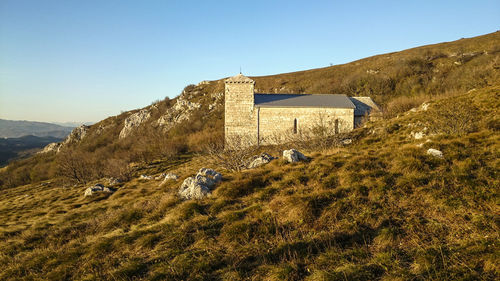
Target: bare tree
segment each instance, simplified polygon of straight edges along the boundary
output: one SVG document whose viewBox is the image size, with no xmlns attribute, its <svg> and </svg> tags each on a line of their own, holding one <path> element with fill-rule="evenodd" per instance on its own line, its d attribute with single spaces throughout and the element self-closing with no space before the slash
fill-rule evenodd
<svg viewBox="0 0 500 281">
<path fill-rule="evenodd" d="M 85 183 L 89 181 L 94 177 L 93 172 L 91 161 L 90 162 L 88 156 L 81 152 L 74 151 L 70 149 L 65 149 L 58 154 L 56 161 L 58 170 L 57 174 L 73 182 L 80 183 Z"/>
</svg>

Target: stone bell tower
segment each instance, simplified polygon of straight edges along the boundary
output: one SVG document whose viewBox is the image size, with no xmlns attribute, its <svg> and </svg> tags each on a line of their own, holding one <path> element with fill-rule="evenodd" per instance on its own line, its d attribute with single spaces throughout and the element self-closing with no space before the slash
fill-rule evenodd
<svg viewBox="0 0 500 281">
<path fill-rule="evenodd" d="M 231 145 L 245 145 L 243 146 L 254 145 L 257 143 L 256 129 L 256 112 L 254 109 L 254 87 L 255 81 L 241 74 L 228 78 L 225 82 L 225 143 Z"/>
</svg>

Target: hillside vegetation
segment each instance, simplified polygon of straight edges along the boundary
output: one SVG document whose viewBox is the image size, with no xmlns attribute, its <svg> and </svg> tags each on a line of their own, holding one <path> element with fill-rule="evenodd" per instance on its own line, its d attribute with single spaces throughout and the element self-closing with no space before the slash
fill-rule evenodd
<svg viewBox="0 0 500 281">
<path fill-rule="evenodd" d="M 60 150 L 12 163 L 0 172 L 0 280 L 417 280 L 500 280 L 499 199 L 500 131 L 500 31 L 487 35 L 372 57 L 343 65 L 294 73 L 252 78 L 260 92 L 344 93 L 349 95 L 374 97 L 384 108 L 385 119 L 367 123 L 346 136 L 353 144 L 339 146 L 325 138 L 318 142 L 332 145 L 315 146 L 316 141 L 300 147 L 311 161 L 289 164 L 279 159 L 259 168 L 235 172 L 216 165 L 206 153 L 207 144 L 220 142 L 223 130 L 223 79 L 187 87 L 179 97 L 156 102 L 146 108 L 111 117 L 89 127 L 84 135 L 66 142 Z M 177 194 L 181 181 L 208 165 L 224 175 L 211 197 L 201 200 L 181 200 Z M 85 188 L 96 183 L 108 184 L 106 177 L 122 178 L 122 183 L 113 185 L 117 192 L 83 197 Z M 180 176 L 179 181 L 140 180 L 142 174 L 156 176 L 163 172 L 174 172 Z M 281 159 L 281 150 L 298 144 L 260 148 Z M 429 147 L 443 152 L 443 158 L 427 154 Z M 78 177 L 65 171 L 72 166 Z"/>
<path fill-rule="evenodd" d="M 426 46 L 389 54 L 379 55 L 342 65 L 291 73 L 260 77 L 252 77 L 256 82 L 257 91 L 275 93 L 329 93 L 346 94 L 350 96 L 370 96 L 384 108 L 386 117 L 390 118 L 417 106 L 426 100 L 435 99 L 445 95 L 453 95 L 495 84 L 500 78 L 500 31 L 490 34 L 457 41 Z M 187 153 L 195 153 L 203 150 L 203 145 L 222 138 L 223 132 L 223 105 L 224 79 L 187 86 L 179 97 L 155 102 L 150 106 L 143 109 L 123 113 L 106 119 L 91 126 L 86 135 L 81 141 L 71 145 L 71 157 L 80 159 L 82 165 L 93 167 L 93 171 L 88 173 L 90 180 L 105 176 L 124 177 L 122 170 L 105 168 L 140 162 L 146 163 L 158 158 L 173 157 Z M 7 187 L 45 180 L 56 176 L 57 170 L 53 168 L 56 164 L 54 155 L 47 155 L 43 157 L 36 157 L 22 163 L 12 164 L 6 172 L 0 175 L 0 185 Z M 127 119 L 141 112 L 147 112 L 150 117 L 133 127 L 127 138 L 118 138 Z M 190 108 L 191 104 L 199 107 Z M 36 170 L 30 174 L 26 172 Z"/>
<path fill-rule="evenodd" d="M 216 188 L 211 198 L 198 201 L 181 201 L 177 195 L 179 181 L 160 185 L 158 181 L 133 180 L 120 185 L 115 194 L 83 198 L 83 186 L 62 187 L 58 181 L 45 184 L 23 186 L 4 190 L 0 195 L 0 264 L 3 269 L 0 279 L 31 279 L 130 280 L 135 279 L 218 280 L 222 279 L 309 280 L 452 280 L 498 280 L 500 273 L 498 254 L 500 250 L 499 235 L 499 137 L 500 121 L 495 113 L 500 109 L 500 86 L 493 86 L 431 103 L 427 111 L 412 112 L 401 117 L 373 123 L 353 132 L 352 137 L 356 140 L 352 146 L 307 153 L 312 159 L 309 163 L 287 164 L 277 160 L 261 168 L 237 173 L 225 172 L 222 184 Z M 474 127 L 463 127 L 452 134 L 443 133 L 446 128 L 432 127 L 444 118 L 441 109 L 452 104 L 466 106 L 458 115 L 473 110 L 476 116 Z M 166 170 L 175 171 L 184 179 L 207 162 L 201 155 L 181 164 L 162 160 L 143 168 L 142 173 L 153 174 Z M 427 127 L 437 135 L 418 140 L 411 137 L 411 132 Z M 442 159 L 426 154 L 427 148 L 440 149 L 444 155 Z"/>
</svg>

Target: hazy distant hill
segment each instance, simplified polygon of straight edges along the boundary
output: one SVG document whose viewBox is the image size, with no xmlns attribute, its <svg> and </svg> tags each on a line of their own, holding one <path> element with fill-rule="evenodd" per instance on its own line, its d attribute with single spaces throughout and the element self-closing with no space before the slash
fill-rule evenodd
<svg viewBox="0 0 500 281">
<path fill-rule="evenodd" d="M 34 153 L 48 144 L 54 142 L 58 142 L 62 140 L 62 138 L 59 138 L 50 136 L 44 137 L 39 137 L 30 135 L 17 138 L 6 138 L 4 139 L 0 138 L 0 166 L 7 164 L 11 159 L 22 158 L 27 157 L 34 154 Z"/>
<path fill-rule="evenodd" d="M 0 138 L 18 138 L 24 136 L 32 135 L 33 136 L 44 137 L 51 136 L 49 137 L 64 138 L 72 131 L 73 127 L 69 127 L 48 123 L 43 122 L 25 121 L 19 121 L 0 119 Z"/>
</svg>

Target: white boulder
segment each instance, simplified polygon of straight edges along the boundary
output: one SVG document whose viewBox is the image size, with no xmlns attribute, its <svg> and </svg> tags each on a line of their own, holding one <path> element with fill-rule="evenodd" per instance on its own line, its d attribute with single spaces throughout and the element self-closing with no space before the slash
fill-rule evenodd
<svg viewBox="0 0 500 281">
<path fill-rule="evenodd" d="M 300 152 L 294 149 L 289 149 L 291 150 L 284 150 L 283 153 L 283 157 L 287 162 L 292 163 L 302 161 L 306 161 L 307 159 L 307 157 L 305 156 Z"/>
<path fill-rule="evenodd" d="M 442 151 L 436 149 L 430 148 L 427 150 L 427 154 L 435 157 L 442 158 L 443 158 L 443 154 Z"/>
<path fill-rule="evenodd" d="M 211 169 L 203 168 L 198 171 L 196 175 L 185 179 L 178 191 L 179 196 L 184 199 L 202 199 L 211 195 L 211 189 L 218 183 L 222 180 L 222 175 Z"/>
</svg>

